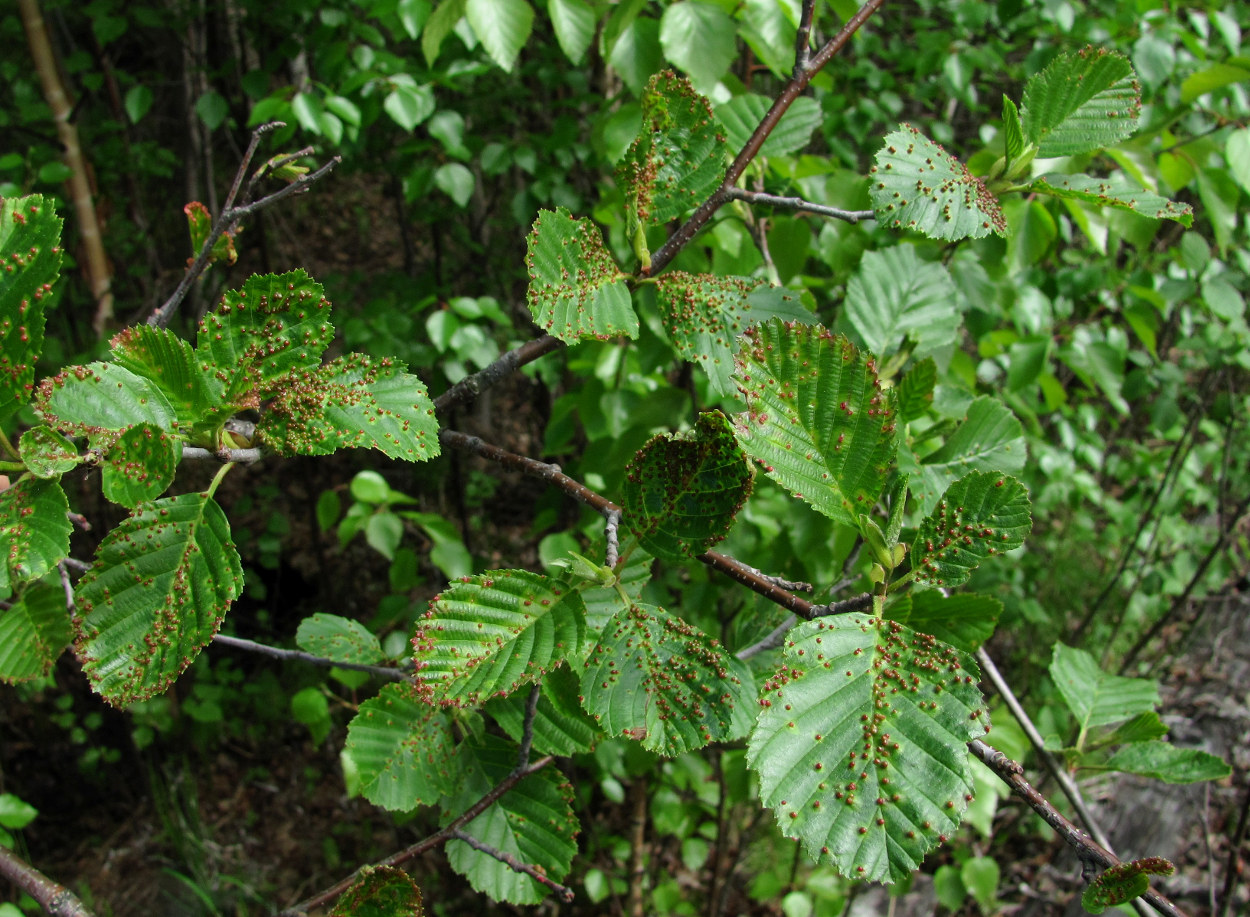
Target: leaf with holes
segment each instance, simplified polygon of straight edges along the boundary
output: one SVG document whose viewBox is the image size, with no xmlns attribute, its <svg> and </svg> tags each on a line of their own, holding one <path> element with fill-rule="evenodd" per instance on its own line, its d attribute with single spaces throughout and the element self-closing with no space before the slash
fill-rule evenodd
<svg viewBox="0 0 1250 917">
<path fill-rule="evenodd" d="M 1006 236 L 1007 225 L 998 201 L 981 180 L 970 173 L 964 164 L 909 124 L 903 124 L 889 134 L 870 171 L 870 196 L 877 219 L 894 229 L 912 229 L 932 238 L 952 241 L 968 238 L 981 238 L 991 233 Z"/>
<path fill-rule="evenodd" d="M 97 362 L 82 366 L 71 367 L 41 382 L 36 393 L 36 409 L 49 424 L 70 435 L 96 436 L 102 434 L 115 434 L 136 425 L 147 423 L 163 430 L 172 430 L 177 420 L 176 412 L 156 383 L 118 364 Z M 116 436 L 106 435 L 103 439 L 110 441 Z"/>
<path fill-rule="evenodd" d="M 420 805 L 432 805 L 455 786 L 455 747 L 448 719 L 442 711 L 425 703 L 411 684 L 385 684 L 377 696 L 363 703 L 349 725 L 344 752 L 355 766 L 363 795 L 372 803 L 392 811 L 409 811 Z"/>
<path fill-rule="evenodd" d="M 664 325 L 676 351 L 688 361 L 698 363 L 706 372 L 714 390 L 721 394 L 730 394 L 735 390 L 732 378 L 733 355 L 737 348 L 738 337 L 748 326 L 775 318 L 808 324 L 815 322 L 815 316 L 804 307 L 793 293 L 783 288 L 769 286 L 761 279 L 730 276 L 698 275 L 673 270 L 662 275 L 656 280 L 657 300 Z"/>
<path fill-rule="evenodd" d="M 934 636 L 940 640 L 966 652 L 973 652 L 986 642 L 992 635 L 1003 610 L 1002 602 L 990 596 L 968 593 L 957 593 L 946 597 L 938 590 L 925 590 L 901 595 L 885 608 L 886 618 L 908 625 L 914 630 Z"/>
<path fill-rule="evenodd" d="M 397 868 L 382 865 L 361 867 L 352 885 L 338 897 L 328 917 L 424 917 L 423 903 L 420 888 L 412 878 Z"/>
<path fill-rule="evenodd" d="M 1088 886 L 1082 896 L 1082 907 L 1090 914 L 1099 915 L 1108 908 L 1126 903 L 1149 891 L 1149 875 L 1171 875 L 1174 871 L 1173 863 L 1161 857 L 1150 857 L 1119 864 L 1105 871 Z"/>
<path fill-rule="evenodd" d="M 985 733 L 989 718 L 977 686 L 978 672 L 970 656 L 903 625 L 855 613 L 804 622 L 787 636 L 782 666 L 760 694 L 764 708 L 748 744 L 747 763 L 759 776 L 762 802 L 774 810 L 783 835 L 799 839 L 812 858 L 835 865 L 845 877 L 894 883 L 911 875 L 926 854 L 953 834 L 972 795 L 973 781 L 966 743 Z"/>
<path fill-rule="evenodd" d="M 21 198 L 0 199 L 0 420 L 6 419 L 28 403 L 33 392 L 36 362 L 42 351 L 47 310 L 53 301 L 53 287 L 59 275 L 61 260 L 60 238 L 62 222 L 51 203 L 38 194 Z"/>
<path fill-rule="evenodd" d="M 581 680 L 582 705 L 609 735 L 633 738 L 650 750 L 670 756 L 728 739 L 733 734 L 735 707 L 752 702 L 719 642 L 656 605 L 635 604 L 613 617 L 602 630 L 599 642 L 587 658 Z"/>
<path fill-rule="evenodd" d="M 707 99 L 695 91 L 689 81 L 669 71 L 662 71 L 651 78 L 642 96 L 643 122 L 640 131 L 617 170 L 617 180 L 626 195 L 627 233 L 632 238 L 649 226 L 663 223 L 681 216 L 704 200 L 724 179 L 728 147 Z M 649 259 L 644 258 L 644 268 L 649 268 Z"/>
<path fill-rule="evenodd" d="M 464 707 L 475 707 L 491 696 L 503 696 L 539 679 L 569 656 L 579 654 L 585 635 L 585 609 L 579 593 L 561 582 L 528 571 L 500 569 L 453 583 L 432 601 L 425 617 L 418 622 L 413 642 L 418 691 L 429 701 Z"/>
<path fill-rule="evenodd" d="M 0 682 L 12 683 L 46 676 L 71 640 L 73 633 L 64 590 L 57 576 L 53 575 L 31 585 L 5 610 L 0 610 Z"/>
<path fill-rule="evenodd" d="M 217 632 L 230 604 L 240 593 L 243 581 L 241 563 L 223 511 L 207 493 L 191 493 L 143 504 L 100 543 L 93 565 L 79 582 L 75 594 L 80 614 L 75 650 L 95 690 L 114 706 L 123 707 L 165 691 Z"/>
<path fill-rule="evenodd" d="M 1025 487 L 1014 478 L 994 472 L 974 472 L 953 483 L 943 495 L 934 511 L 921 522 L 911 547 L 910 556 L 916 583 L 921 586 L 952 587 L 966 582 L 973 570 L 988 557 L 1009 551 L 1022 545 L 1031 529 L 1031 505 Z"/>
<path fill-rule="evenodd" d="M 909 450 L 901 457 L 900 468 L 911 474 L 911 494 L 920 504 L 922 511 L 927 514 L 933 511 L 943 491 L 959 478 L 972 471 L 990 471 L 1016 473 L 1023 469 L 1027 453 L 1027 447 L 1021 423 L 1007 407 L 992 397 L 984 396 L 974 400 L 968 409 L 966 416 L 941 447 L 928 455 L 918 465 Z"/>
<path fill-rule="evenodd" d="M 923 260 L 917 256 L 914 246 L 900 244 L 881 251 L 865 252 L 857 270 L 848 283 L 844 308 L 845 319 L 857 333 L 864 348 L 875 354 L 894 353 L 905 337 L 914 343 L 917 357 L 954 343 L 963 320 L 957 302 L 956 289 L 948 271 L 941 263 Z"/>
<path fill-rule="evenodd" d="M 1090 728 L 1119 722 L 1141 714 L 1153 712 L 1160 703 L 1157 683 L 1151 679 L 1122 677 L 1103 672 L 1092 654 L 1057 642 L 1054 647 L 1049 672 L 1082 733 Z"/>
<path fill-rule="evenodd" d="M 788 325 L 775 321 L 747 330 L 738 355 L 736 379 L 749 409 L 735 418 L 737 435 L 744 449 L 762 465 L 767 475 L 827 516 L 841 523 L 858 527 L 858 518 L 880 498 L 897 449 L 895 390 L 882 390 L 875 360 L 854 346 L 845 336 L 833 334 L 821 326 Z"/>
<path fill-rule="evenodd" d="M 182 452 L 182 442 L 150 423 L 142 423 L 125 430 L 110 446 L 105 454 L 102 466 L 102 491 L 108 500 L 133 509 L 143 502 L 154 499 L 166 490 L 173 481 Z"/>
<path fill-rule="evenodd" d="M 85 460 L 71 440 L 45 425 L 39 425 L 23 432 L 19 444 L 19 453 L 24 464 L 33 475 L 43 478 L 54 478 L 70 470 Z"/>
<path fill-rule="evenodd" d="M 390 359 L 374 360 L 362 354 L 352 353 L 312 370 L 290 375 L 258 423 L 257 432 L 267 446 L 283 454 L 325 455 L 341 448 L 375 448 L 389 457 L 422 462 L 439 454 L 438 429 L 434 408 L 420 379 L 404 372 L 404 364 Z"/>
<path fill-rule="evenodd" d="M 580 689 L 578 679 L 567 666 L 562 665 L 541 681 L 541 691 L 533 724 L 533 750 L 539 754 L 570 756 L 591 751 L 601 734 L 595 723 L 580 706 L 578 700 Z M 519 742 L 523 734 L 528 692 L 519 692 L 511 696 L 490 701 L 486 709 L 512 739 Z"/>
<path fill-rule="evenodd" d="M 577 849 L 575 840 L 580 827 L 571 807 L 573 788 L 557 769 L 548 768 L 525 777 L 461 829 L 469 838 L 532 866 L 557 883 L 568 874 Z M 449 864 L 477 890 L 496 900 L 520 905 L 537 904 L 547 895 L 547 887 L 461 840 L 450 840 L 445 847 Z M 517 747 L 502 739 L 488 735 L 479 742 L 471 740 L 462 745 L 458 763 L 461 791 L 448 807 L 444 822 L 469 809 L 508 776 L 516 764 Z"/>
<path fill-rule="evenodd" d="M 1050 195 L 1059 198 L 1077 200 L 1097 206 L 1126 210 L 1148 218 L 1175 220 L 1188 228 L 1193 223 L 1193 207 L 1188 204 L 1178 204 L 1164 197 L 1133 186 L 1121 178 L 1098 178 L 1086 175 L 1070 175 L 1048 174 L 1033 180 L 1024 191 Z"/>
<path fill-rule="evenodd" d="M 527 240 L 526 262 L 530 280 L 527 292 L 527 302 L 535 323 L 561 341 L 572 342 L 585 338 L 607 339 L 619 335 L 637 338 L 638 322 L 623 275 L 605 246 L 600 231 L 587 219 L 573 219 L 567 210 L 559 208 L 554 211 L 541 211 Z"/>
<path fill-rule="evenodd" d="M 649 553 L 662 560 L 679 561 L 701 554 L 723 539 L 752 490 L 754 472 L 739 448 L 730 423 L 720 412 L 700 413 L 695 430 L 688 434 L 656 435 L 636 454 L 627 467 L 623 495 L 624 523 Z"/>
<path fill-rule="evenodd" d="M 1140 86 L 1129 60 L 1121 54 L 1099 48 L 1087 47 L 1077 52 L 1060 54 L 1043 72 L 1028 80 L 1022 102 L 1022 124 L 1026 141 L 1038 145 L 1038 155 L 1045 157 L 1071 156 L 1113 145 L 1130 136 L 1136 127 L 1141 111 Z"/>
<path fill-rule="evenodd" d="M 377 636 L 358 621 L 325 613 L 316 613 L 302 620 L 297 630 L 296 642 L 299 647 L 307 652 L 338 662 L 369 665 L 383 660 L 383 653 Z"/>
<path fill-rule="evenodd" d="M 43 480 L 33 477 L 23 477 L 0 493 L 0 585 L 0 591 L 11 589 L 23 582 L 38 579 L 68 555 L 71 524 L 67 516 L 69 509 L 67 498 L 57 479 Z"/>
</svg>

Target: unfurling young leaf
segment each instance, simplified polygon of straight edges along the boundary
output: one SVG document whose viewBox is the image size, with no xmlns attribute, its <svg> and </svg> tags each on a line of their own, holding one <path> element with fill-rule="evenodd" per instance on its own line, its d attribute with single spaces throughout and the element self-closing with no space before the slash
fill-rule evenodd
<svg viewBox="0 0 1250 917">
<path fill-rule="evenodd" d="M 966 582 L 972 571 L 989 556 L 1004 553 L 1020 546 L 1031 529 L 1031 508 L 1027 492 L 1022 484 L 1009 476 L 990 472 L 973 472 L 951 485 L 943 495 L 934 511 L 921 522 L 910 552 L 917 585 L 952 587 Z"/>
<path fill-rule="evenodd" d="M 895 229 L 912 229 L 931 238 L 953 241 L 966 238 L 981 238 L 991 233 L 1006 236 L 1007 225 L 998 201 L 981 180 L 970 173 L 965 165 L 911 125 L 902 124 L 887 136 L 883 148 L 877 153 L 870 177 L 870 198 L 878 220 Z"/>
<path fill-rule="evenodd" d="M 728 420 L 717 411 L 700 414 L 695 431 L 689 434 L 656 435 L 636 454 L 627 469 L 623 496 L 624 522 L 650 554 L 663 560 L 680 561 L 701 554 L 726 536 L 735 516 L 751 493 L 754 471 L 740 450 Z"/>
<path fill-rule="evenodd" d="M 205 206 L 197 200 L 184 205 L 184 212 L 188 219 L 191 241 L 191 257 L 188 261 L 194 261 L 202 249 L 212 230 L 212 218 Z M 209 257 L 209 263 L 223 262 L 228 265 L 233 265 L 237 259 L 237 253 L 234 243 L 233 233 L 225 232 L 215 241 Z"/>
<path fill-rule="evenodd" d="M 62 222 L 51 204 L 38 194 L 27 197 L 0 199 L 0 261 L 5 269 L 0 272 L 0 420 L 4 420 L 28 403 L 33 392 L 36 362 L 42 352 L 47 309 L 52 303 L 54 285 L 59 275 L 61 260 L 60 238 Z"/>
<path fill-rule="evenodd" d="M 1038 155 L 1045 157 L 1069 156 L 1111 146 L 1130 136 L 1136 127 L 1141 109 L 1140 88 L 1131 64 L 1125 56 L 1103 49 L 1087 47 L 1077 52 L 1061 54 L 1041 73 L 1030 79 L 1025 89 L 1022 106 L 1022 121 L 1025 140 L 1038 146 Z"/>
<path fill-rule="evenodd" d="M 764 708 L 749 742 L 747 763 L 759 776 L 762 803 L 773 808 L 783 835 L 799 839 L 813 859 L 834 864 L 848 878 L 887 882 L 903 880 L 918 867 L 925 854 L 952 835 L 972 795 L 973 781 L 966 743 L 986 732 L 989 717 L 977 687 L 978 671 L 970 656 L 899 623 L 852 613 L 804 622 L 786 635 L 784 663 L 760 694 Z"/>
</svg>

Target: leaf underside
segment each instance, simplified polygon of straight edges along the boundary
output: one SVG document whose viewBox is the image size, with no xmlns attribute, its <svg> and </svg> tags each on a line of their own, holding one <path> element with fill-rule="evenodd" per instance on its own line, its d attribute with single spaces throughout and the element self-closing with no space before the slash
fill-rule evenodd
<svg viewBox="0 0 1250 917">
<path fill-rule="evenodd" d="M 846 877 L 887 882 L 903 880 L 918 867 L 925 854 L 954 833 L 974 787 L 965 743 L 985 733 L 989 719 L 976 683 L 979 676 L 973 660 L 951 647 L 897 623 L 854 613 L 802 623 L 787 636 L 783 665 L 760 693 L 764 707 L 748 747 L 747 764 L 759 774 L 762 803 L 774 809 L 782 834 L 799 839 L 813 859 L 834 864 Z"/>
<path fill-rule="evenodd" d="M 1084 729 L 1111 724 L 1145 713 L 1153 712 L 1160 703 L 1157 685 L 1152 679 L 1122 677 L 1103 672 L 1092 654 L 1057 642 L 1054 647 L 1049 671 L 1052 679 L 1075 717 L 1078 727 Z"/>
</svg>

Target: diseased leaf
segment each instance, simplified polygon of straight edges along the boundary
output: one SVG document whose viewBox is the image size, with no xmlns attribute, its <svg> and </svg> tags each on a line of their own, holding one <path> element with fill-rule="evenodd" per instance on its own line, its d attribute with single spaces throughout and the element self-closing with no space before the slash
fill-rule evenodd
<svg viewBox="0 0 1250 917">
<path fill-rule="evenodd" d="M 114 706 L 123 707 L 165 691 L 217 632 L 230 605 L 242 590 L 243 576 L 239 555 L 232 541 L 226 516 L 207 493 L 191 493 L 143 504 L 105 538 L 97 550 L 95 562 L 79 582 L 75 594 L 80 613 L 75 650 L 95 690 Z"/>
<path fill-rule="evenodd" d="M 547 768 L 524 778 L 462 829 L 469 837 L 533 866 L 555 882 L 563 880 L 571 868 L 579 825 L 571 807 L 573 788 L 555 768 Z M 478 891 L 494 899 L 520 905 L 539 903 L 549 892 L 539 882 L 457 839 L 446 843 L 448 863 Z M 449 803 L 445 822 L 468 809 L 505 778 L 516 765 L 516 749 L 512 744 L 491 735 L 480 741 L 465 741 L 459 757 L 460 793 Z"/>
<path fill-rule="evenodd" d="M 749 329 L 743 337 L 736 377 L 749 409 L 735 418 L 737 436 L 744 449 L 761 464 L 766 474 L 822 513 L 844 524 L 858 526 L 860 516 L 880 498 L 897 449 L 895 391 L 881 389 L 875 359 L 856 348 L 845 336 L 836 336 L 821 326 L 788 325 L 775 321 Z"/>
<path fill-rule="evenodd" d="M 0 420 L 6 419 L 28 403 L 34 391 L 35 365 L 42 351 L 47 310 L 53 303 L 55 283 L 59 276 L 61 261 L 60 239 L 62 222 L 51 203 L 38 194 L 20 198 L 0 199 L 0 310 Z"/>
<path fill-rule="evenodd" d="M 535 323 L 560 340 L 571 342 L 584 338 L 606 339 L 621 335 L 637 338 L 638 322 L 623 275 L 606 249 L 600 232 L 589 220 L 572 218 L 568 211 L 559 208 L 555 211 L 541 211 L 528 238 L 526 262 L 530 279 L 526 299 Z"/>
<path fill-rule="evenodd" d="M 106 499 L 132 509 L 144 502 L 157 498 L 172 484 L 182 452 L 182 442 L 151 423 L 141 423 L 123 431 L 106 452 L 102 466 L 102 489 Z"/>
<path fill-rule="evenodd" d="M 1126 903 L 1146 892 L 1149 887 L 1149 875 L 1171 875 L 1174 871 L 1174 865 L 1162 857 L 1150 857 L 1120 864 L 1109 869 L 1095 879 L 1086 889 L 1082 897 L 1082 906 L 1088 913 L 1096 915 L 1111 907 Z"/>
<path fill-rule="evenodd" d="M 323 613 L 316 613 L 300 622 L 296 635 L 296 643 L 302 650 L 334 661 L 365 665 L 377 663 L 383 659 L 383 653 L 377 637 L 360 622 L 339 616 Z"/>
<path fill-rule="evenodd" d="M 425 913 L 420 890 L 414 880 L 401 870 L 387 866 L 366 866 L 360 869 L 357 880 L 340 895 L 330 913 L 330 917 L 424 917 Z"/>
<path fill-rule="evenodd" d="M 728 420 L 718 412 L 702 412 L 691 434 L 656 435 L 635 455 L 627 468 L 623 495 L 624 521 L 646 550 L 657 558 L 679 562 L 702 553 L 723 539 L 752 490 L 754 471 L 740 450 Z"/>
<path fill-rule="evenodd" d="M 1033 180 L 1025 190 L 1061 198 L 1079 200 L 1090 204 L 1130 211 L 1149 218 L 1175 220 L 1188 228 L 1193 223 L 1193 208 L 1188 204 L 1178 204 L 1164 197 L 1132 186 L 1121 177 L 1102 179 L 1086 175 L 1070 175 L 1048 174 Z"/>
<path fill-rule="evenodd" d="M 658 606 L 638 604 L 617 614 L 604 627 L 598 643 L 587 658 L 581 680 L 582 705 L 608 734 L 636 739 L 647 749 L 671 756 L 729 738 L 734 732 L 735 707 L 750 701 L 723 648 L 705 634 Z"/>
<path fill-rule="evenodd" d="M 567 666 L 562 665 L 544 678 L 533 724 L 533 751 L 545 755 L 570 756 L 591 751 L 601 734 L 593 720 L 579 705 L 580 686 L 577 678 Z M 513 740 L 519 742 L 522 737 L 529 692 L 518 692 L 508 697 L 494 699 L 487 704 L 486 709 Z"/>
<path fill-rule="evenodd" d="M 0 591 L 13 588 L 24 582 L 39 579 L 57 563 L 68 556 L 71 524 L 67 516 L 69 509 L 67 498 L 58 481 L 25 476 L 0 493 L 0 577 Z"/>
<path fill-rule="evenodd" d="M 923 356 L 941 347 L 954 344 L 963 319 L 957 301 L 956 288 L 946 268 L 941 263 L 921 260 L 912 245 L 901 244 L 879 251 L 865 252 L 858 268 L 848 283 L 843 315 L 858 335 L 860 344 L 871 353 L 881 355 L 893 354 L 906 337 L 916 345 L 916 356 Z"/>
<path fill-rule="evenodd" d="M 429 610 L 417 626 L 413 640 L 418 692 L 428 701 L 464 707 L 475 707 L 490 697 L 508 695 L 523 685 L 535 682 L 566 659 L 579 653 L 585 636 L 585 610 L 579 593 L 558 581 L 528 571 L 500 570 L 456 581 L 431 601 Z"/>
<path fill-rule="evenodd" d="M 769 286 L 762 279 L 704 274 L 694 275 L 679 271 L 663 273 L 656 281 L 657 299 L 664 325 L 675 350 L 688 361 L 698 363 L 706 372 L 714 390 L 721 394 L 731 394 L 734 390 L 732 375 L 734 364 L 732 357 L 738 346 L 738 337 L 749 325 L 764 322 L 774 318 L 810 324 L 815 322 L 815 316 L 800 303 L 796 295 L 785 289 Z"/>
<path fill-rule="evenodd" d="M 349 726 L 344 752 L 356 766 L 363 796 L 371 802 L 391 811 L 409 811 L 420 805 L 433 805 L 456 785 L 454 774 L 455 750 L 448 719 L 442 711 L 421 701 L 414 686 L 404 683 L 386 684 L 375 698 L 363 702 Z"/>
<path fill-rule="evenodd" d="M 1049 670 L 1051 676 L 1082 731 L 1094 727 L 1119 722 L 1144 713 L 1153 712 L 1160 702 L 1157 686 L 1153 680 L 1121 677 L 1103 672 L 1088 652 L 1056 642 Z"/>
<path fill-rule="evenodd" d="M 1107 762 L 1106 766 L 1112 770 L 1136 774 L 1172 784 L 1183 784 L 1224 779 L 1232 773 L 1230 766 L 1219 757 L 1198 749 L 1182 749 L 1162 740 L 1129 743 L 1119 748 Z"/>
<path fill-rule="evenodd" d="M 19 442 L 19 453 L 28 470 L 35 476 L 43 478 L 55 478 L 77 466 L 84 458 L 73 443 L 58 432 L 45 425 L 40 425 L 24 431 Z"/>
<path fill-rule="evenodd" d="M 917 584 L 948 588 L 965 583 L 973 570 L 988 557 L 1020 547 L 1031 528 L 1031 507 L 1025 487 L 1010 476 L 989 472 L 974 472 L 953 483 L 943 495 L 934 511 L 921 522 L 909 553 Z"/>
<path fill-rule="evenodd" d="M 616 568 L 619 590 L 616 585 L 594 586 L 583 590 L 581 594 L 586 607 L 587 628 L 590 633 L 598 633 L 614 615 L 626 610 L 631 602 L 637 602 L 645 585 L 650 581 L 654 557 L 638 546 L 629 551 L 627 544 L 622 546 L 625 563 Z M 589 643 L 583 649 L 588 652 L 592 647 Z"/>
<path fill-rule="evenodd" d="M 991 637 L 1003 609 L 1002 602 L 990 596 L 959 592 L 946 597 L 938 590 L 924 590 L 906 594 L 886 607 L 885 616 L 922 633 L 926 633 L 965 652 L 974 652 Z"/>
<path fill-rule="evenodd" d="M 10 684 L 47 675 L 64 649 L 69 645 L 73 635 L 64 590 L 55 574 L 27 587 L 8 609 L 0 610 L 0 682 Z"/>
<path fill-rule="evenodd" d="M 97 362 L 84 366 L 75 366 L 40 382 L 36 397 L 36 409 L 49 423 L 62 431 L 74 436 L 115 433 L 145 422 L 163 430 L 171 430 L 177 419 L 175 410 L 155 383 L 118 364 Z"/>
<path fill-rule="evenodd" d="M 218 404 L 210 392 L 208 379 L 200 367 L 192 346 L 166 329 L 142 324 L 129 327 L 116 335 L 111 341 L 113 361 L 159 389 L 181 425 L 188 428 L 199 421 Z"/>
<path fill-rule="evenodd" d="M 998 201 L 981 180 L 970 173 L 964 164 L 909 124 L 903 124 L 889 134 L 870 171 L 870 196 L 877 219 L 894 229 L 912 229 L 932 238 L 952 241 L 968 238 L 981 238 L 992 232 L 1004 237 L 1007 232 L 1006 222 Z"/>
<path fill-rule="evenodd" d="M 1041 73 L 1030 79 L 1025 89 L 1022 106 L 1022 123 L 1026 141 L 1038 145 L 1038 154 L 1043 157 L 1069 156 L 1113 145 L 1126 138 L 1135 130 L 1141 109 L 1140 88 L 1131 64 L 1124 55 L 1101 48 L 1087 47 L 1077 52 L 1061 54 Z"/>
<path fill-rule="evenodd" d="M 977 687 L 978 670 L 969 656 L 896 622 L 858 614 L 847 614 L 801 623 L 787 635 L 783 665 L 761 691 L 763 710 L 748 745 L 747 763 L 759 776 L 762 803 L 774 809 L 782 834 L 800 840 L 811 858 L 834 865 L 848 878 L 887 882 L 903 880 L 918 867 L 925 854 L 953 834 L 972 794 L 973 780 L 966 743 L 986 732 L 989 717 Z"/>
</svg>

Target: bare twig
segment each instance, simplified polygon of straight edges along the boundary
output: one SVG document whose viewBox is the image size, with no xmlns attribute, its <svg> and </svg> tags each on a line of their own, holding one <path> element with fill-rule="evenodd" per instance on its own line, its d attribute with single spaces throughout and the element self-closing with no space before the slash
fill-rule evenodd
<svg viewBox="0 0 1250 917">
<path fill-rule="evenodd" d="M 70 890 L 55 882 L 20 858 L 12 851 L 0 844 L 0 875 L 10 880 L 15 886 L 35 899 L 50 917 L 94 917 L 93 913 Z"/>
<path fill-rule="evenodd" d="M 518 768 L 524 768 L 528 763 L 532 748 L 534 723 L 537 712 L 537 708 L 541 695 L 541 684 L 534 684 L 531 688 L 527 703 L 518 755 Z"/>
<path fill-rule="evenodd" d="M 287 661 L 297 661 L 323 667 L 333 667 L 366 672 L 388 680 L 401 681 L 408 679 L 409 674 L 399 668 L 395 668 L 337 661 L 302 651 L 279 648 L 240 638 L 218 634 L 213 637 L 214 643 Z"/>
<path fill-rule="evenodd" d="M 1217 908 L 1213 913 L 1213 917 L 1226 917 L 1231 906 L 1236 885 L 1241 873 L 1239 866 L 1241 855 L 1241 849 L 1247 834 L 1247 828 L 1250 823 L 1250 781 L 1243 789 L 1242 802 L 1237 825 L 1231 838 L 1227 865 L 1225 869 L 1225 881 L 1219 899 Z"/>
<path fill-rule="evenodd" d="M 605 536 L 606 545 L 605 558 L 605 565 L 610 568 L 614 568 L 619 560 L 619 527 L 622 516 L 621 510 L 610 510 L 606 513 Z"/>
<path fill-rule="evenodd" d="M 440 396 L 434 399 L 435 409 L 441 412 L 475 397 L 482 391 L 497 383 L 516 369 L 564 346 L 563 342 L 550 335 L 544 335 L 503 354 L 487 367 L 459 381 Z"/>
<path fill-rule="evenodd" d="M 799 79 L 808 67 L 811 57 L 811 31 L 814 18 L 815 0 L 803 0 L 801 16 L 795 39 L 795 65 L 792 75 L 792 79 Z"/>
<path fill-rule="evenodd" d="M 71 616 L 74 616 L 76 612 L 76 605 L 74 599 L 74 589 L 68 573 L 69 565 L 66 558 L 57 563 L 57 568 L 65 597 L 65 605 Z"/>
<path fill-rule="evenodd" d="M 1047 823 L 1075 853 L 1084 866 L 1088 864 L 1105 870 L 1121 863 L 1118 857 L 1093 840 L 1062 815 L 1035 789 L 1023 778 L 1023 766 L 979 740 L 974 740 L 967 745 L 970 751 L 999 777 Z M 1167 917 L 1185 917 L 1184 913 L 1167 898 L 1152 888 L 1140 897 Z"/>
<path fill-rule="evenodd" d="M 806 620 L 817 616 L 818 609 L 822 608 L 778 585 L 774 581 L 748 565 L 720 553 L 709 551 L 697 556 L 697 559 L 714 569 L 726 575 L 760 595 Z"/>
<path fill-rule="evenodd" d="M 809 212 L 855 224 L 861 221 L 876 218 L 872 210 L 851 211 L 839 209 L 793 197 L 786 197 L 734 187 L 727 190 L 728 199 L 757 204 L 762 204 L 789 210 Z"/>
<path fill-rule="evenodd" d="M 575 895 L 571 889 L 551 879 L 533 865 L 522 862 L 510 854 L 479 841 L 462 830 L 458 830 L 451 834 L 453 838 L 503 863 L 513 870 L 524 874 L 555 891 L 566 903 L 574 901 Z"/>
<path fill-rule="evenodd" d="M 228 463 L 247 464 L 252 464 L 260 460 L 263 456 L 262 450 L 256 447 L 241 449 L 225 448 L 215 451 L 199 447 L 184 446 L 181 457 L 185 460 L 215 460 Z"/>
</svg>

